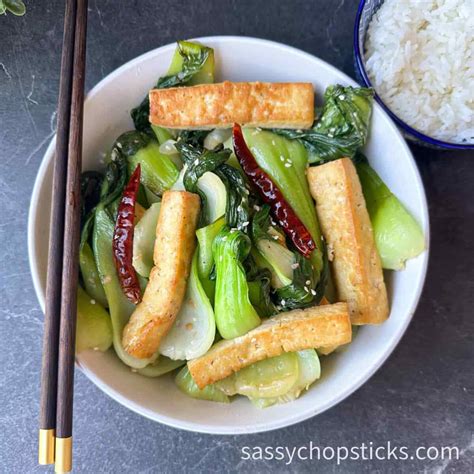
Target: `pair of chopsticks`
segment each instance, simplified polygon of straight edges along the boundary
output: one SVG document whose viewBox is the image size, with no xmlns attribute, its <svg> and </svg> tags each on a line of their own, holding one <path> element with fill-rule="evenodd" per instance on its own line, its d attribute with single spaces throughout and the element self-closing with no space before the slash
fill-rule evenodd
<svg viewBox="0 0 474 474">
<path fill-rule="evenodd" d="M 58 119 L 54 165 L 46 296 L 41 384 L 39 447 L 39 464 L 55 464 L 55 473 L 69 472 L 72 468 L 72 422 L 75 354 L 76 306 L 78 275 L 78 253 L 80 233 L 80 179 L 82 160 L 82 143 L 87 17 L 87 0 L 66 0 L 58 109 Z"/>
</svg>

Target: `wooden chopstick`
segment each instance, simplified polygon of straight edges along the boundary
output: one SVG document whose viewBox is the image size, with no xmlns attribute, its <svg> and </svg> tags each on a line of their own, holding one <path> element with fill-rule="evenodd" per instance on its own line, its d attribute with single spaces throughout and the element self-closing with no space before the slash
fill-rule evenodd
<svg viewBox="0 0 474 474">
<path fill-rule="evenodd" d="M 80 234 L 80 178 L 82 163 L 82 144 L 87 18 L 87 0 L 67 0 L 66 7 L 58 115 L 58 135 L 53 180 L 52 216 L 50 234 L 50 246 L 43 354 L 39 460 L 41 464 L 55 463 L 55 471 L 60 473 L 72 471 L 72 428 L 77 297 L 78 271 L 78 253 Z"/>
<path fill-rule="evenodd" d="M 72 471 L 72 434 L 75 346 L 77 303 L 78 267 L 80 232 L 80 218 L 81 196 L 80 180 L 82 165 L 82 143 L 85 73 L 87 21 L 87 0 L 77 0 L 77 6 L 74 51 L 73 78 L 70 125 L 65 212 L 61 299 L 58 369 L 57 411 L 56 416 L 55 471 L 60 473 Z"/>
<path fill-rule="evenodd" d="M 60 315 L 63 248 L 65 198 L 66 188 L 66 173 L 67 169 L 72 84 L 73 78 L 74 40 L 75 33 L 77 0 L 67 0 L 65 10 L 64 27 L 60 83 L 58 106 L 55 156 L 53 173 L 52 204 L 50 223 L 48 265 L 46 289 L 45 317 L 42 358 L 40 412 L 39 449 L 39 464 L 54 464 L 54 453 L 56 418 L 58 356 Z"/>
</svg>

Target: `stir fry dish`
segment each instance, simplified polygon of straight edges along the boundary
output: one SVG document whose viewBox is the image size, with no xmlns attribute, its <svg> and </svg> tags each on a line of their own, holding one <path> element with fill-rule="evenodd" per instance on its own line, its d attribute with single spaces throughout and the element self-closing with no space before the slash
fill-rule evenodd
<svg viewBox="0 0 474 474">
<path fill-rule="evenodd" d="M 85 171 L 82 176 L 82 230 L 80 246 L 80 285 L 78 295 L 77 351 L 110 349 L 139 376 L 156 377 L 173 372 L 178 389 L 193 398 L 228 403 L 236 395 L 246 396 L 259 409 L 296 399 L 321 377 L 320 356 L 326 356 L 351 343 L 354 326 L 383 323 L 389 316 L 389 303 L 382 270 L 403 270 L 405 262 L 424 251 L 424 237 L 418 223 L 379 177 L 362 151 L 369 133 L 373 92 L 369 89 L 334 84 L 325 90 L 323 108 L 315 107 L 315 92 L 312 83 L 214 82 L 214 50 L 198 43 L 179 41 L 168 72 L 131 113 L 135 128 L 120 135 L 113 144 L 102 171 Z"/>
</svg>

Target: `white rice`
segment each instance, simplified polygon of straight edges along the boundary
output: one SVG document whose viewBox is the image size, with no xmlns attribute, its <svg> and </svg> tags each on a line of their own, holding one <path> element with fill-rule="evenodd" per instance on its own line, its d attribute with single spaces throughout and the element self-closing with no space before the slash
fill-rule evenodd
<svg viewBox="0 0 474 474">
<path fill-rule="evenodd" d="M 474 0 L 386 0 L 371 20 L 366 36 L 366 69 L 373 86 L 386 105 L 401 119 L 414 128 L 430 136 L 445 141 L 457 143 L 474 143 Z"/>
</svg>

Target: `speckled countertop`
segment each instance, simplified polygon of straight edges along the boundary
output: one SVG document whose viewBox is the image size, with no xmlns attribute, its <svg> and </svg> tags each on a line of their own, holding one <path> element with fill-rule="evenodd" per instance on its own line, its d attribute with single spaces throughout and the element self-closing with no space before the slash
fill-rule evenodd
<svg viewBox="0 0 474 474">
<path fill-rule="evenodd" d="M 292 427 L 264 434 L 245 436 L 214 436 L 189 433 L 156 424 L 116 404 L 77 371 L 75 391 L 75 472 L 98 473 L 193 472 L 225 471 L 234 472 L 417 472 L 474 472 L 473 414 L 474 258 L 474 154 L 442 152 L 412 147 L 427 190 L 431 221 L 431 257 L 425 289 L 413 322 L 395 352 L 373 378 L 348 399 L 322 415 Z M 0 233 L 0 472 L 11 473 L 47 472 L 36 465 L 36 450 L 42 317 L 30 279 L 26 243 L 27 214 L 33 184 L 43 153 L 54 132 L 62 30 L 63 2 L 57 0 L 27 1 L 26 17 L 0 17 L 0 195 L 3 208 Z M 256 36 L 283 42 L 319 56 L 352 76 L 352 31 L 357 1 L 313 0 L 284 2 L 275 0 L 137 1 L 90 0 L 87 72 L 87 89 L 123 63 L 146 51 L 181 38 L 220 34 Z M 347 461 L 338 466 L 334 460 L 311 461 L 241 460 L 243 446 L 286 446 L 290 448 L 306 445 L 311 441 L 320 448 L 392 443 L 414 450 L 417 446 L 457 446 L 461 454 L 459 460 Z"/>
</svg>

